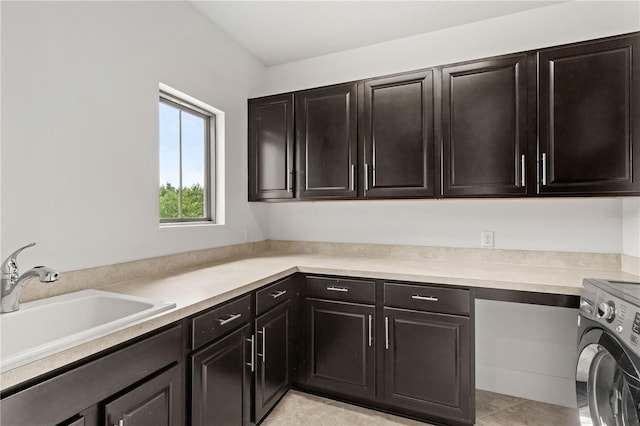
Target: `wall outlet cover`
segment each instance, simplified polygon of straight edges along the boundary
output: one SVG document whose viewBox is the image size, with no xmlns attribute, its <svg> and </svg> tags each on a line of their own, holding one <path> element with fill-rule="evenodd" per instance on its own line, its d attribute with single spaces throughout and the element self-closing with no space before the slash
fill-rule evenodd
<svg viewBox="0 0 640 426">
<path fill-rule="evenodd" d="M 494 232 L 492 231 L 483 231 L 482 233 L 481 242 L 481 246 L 484 247 L 494 247 Z"/>
</svg>

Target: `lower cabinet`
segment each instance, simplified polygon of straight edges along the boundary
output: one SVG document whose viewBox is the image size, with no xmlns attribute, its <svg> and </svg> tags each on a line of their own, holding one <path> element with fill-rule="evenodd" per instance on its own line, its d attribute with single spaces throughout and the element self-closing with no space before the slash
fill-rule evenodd
<svg viewBox="0 0 640 426">
<path fill-rule="evenodd" d="M 414 411 L 428 413 L 438 417 L 468 421 L 471 414 L 470 376 L 471 372 L 470 345 L 470 318 L 460 316 L 422 312 L 401 309 L 385 308 L 384 313 L 386 335 L 384 357 L 384 398 L 387 403 Z"/>
<path fill-rule="evenodd" d="M 290 381 L 291 350 L 290 345 L 290 304 L 288 301 L 258 317 L 255 321 L 257 355 L 255 371 L 255 396 L 254 401 L 256 422 L 263 418 L 289 389 Z"/>
<path fill-rule="evenodd" d="M 43 380 L 16 392 L 5 390 L 0 401 L 0 424 L 10 426 L 49 426 L 53 425 L 76 426 L 135 426 L 139 425 L 176 426 L 186 425 L 184 413 L 183 328 L 178 325 L 150 335 L 120 349 L 113 351 L 67 371 Z"/>
<path fill-rule="evenodd" d="M 468 289 L 411 283 L 385 282 L 381 280 L 356 280 L 348 278 L 309 276 L 305 278 L 305 318 L 304 327 L 305 349 L 304 366 L 306 374 L 301 382 L 293 384 L 301 389 L 344 399 L 437 423 L 457 425 L 472 425 L 475 419 L 475 388 L 473 360 L 473 326 L 472 295 Z"/>
<path fill-rule="evenodd" d="M 252 338 L 250 325 L 248 324 L 238 330 L 197 352 L 191 356 L 192 368 L 192 409 L 191 426 L 205 426 L 248 425 L 252 422 L 250 418 L 251 396 L 251 376 L 254 363 L 251 350 Z"/>
<path fill-rule="evenodd" d="M 142 425 L 165 426 L 177 426 L 182 424 L 181 410 L 176 410 L 175 407 L 183 404 L 181 398 L 183 394 L 181 390 L 183 374 L 182 364 L 178 364 L 141 385 L 105 404 L 105 419 L 107 425 L 128 426 Z"/>
<path fill-rule="evenodd" d="M 385 282 L 381 280 L 315 276 L 304 277 L 296 274 L 202 312 L 57 375 L 2 392 L 0 403 L 0 424 L 11 426 L 183 426 L 248 426 L 260 423 L 290 387 L 335 397 L 437 423 L 456 425 L 472 425 L 475 419 L 473 345 L 473 296 L 468 289 L 409 283 Z M 185 369 L 188 375 L 189 400 L 185 396 Z"/>
<path fill-rule="evenodd" d="M 294 313 L 292 306 L 295 302 L 295 277 L 288 277 L 255 292 L 250 293 L 194 316 L 191 320 L 192 337 L 190 346 L 195 352 L 190 355 L 191 371 L 191 426 L 244 426 L 258 423 L 277 403 L 290 387 L 292 351 L 290 336 Z"/>
<path fill-rule="evenodd" d="M 306 298 L 306 315 L 307 353 L 306 357 L 307 371 L 306 385 L 349 396 L 371 398 L 375 397 L 375 351 L 373 343 L 374 330 L 373 329 L 375 310 L 374 306 L 355 303 Z"/>
</svg>

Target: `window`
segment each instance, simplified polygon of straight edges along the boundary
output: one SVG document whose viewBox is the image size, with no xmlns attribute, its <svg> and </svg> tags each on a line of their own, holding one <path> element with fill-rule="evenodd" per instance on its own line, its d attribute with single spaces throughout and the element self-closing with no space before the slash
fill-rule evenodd
<svg viewBox="0 0 640 426">
<path fill-rule="evenodd" d="M 191 222 L 214 222 L 215 191 L 213 167 L 215 163 L 217 114 L 185 99 L 189 96 L 176 96 L 177 91 L 167 92 L 161 89 L 159 105 L 159 218 L 161 223 Z"/>
</svg>

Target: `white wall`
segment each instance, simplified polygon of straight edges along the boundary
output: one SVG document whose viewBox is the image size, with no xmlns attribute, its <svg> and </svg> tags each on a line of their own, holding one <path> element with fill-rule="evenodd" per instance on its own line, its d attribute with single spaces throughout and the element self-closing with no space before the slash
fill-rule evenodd
<svg viewBox="0 0 640 426">
<path fill-rule="evenodd" d="M 481 231 L 490 230 L 495 232 L 494 242 L 496 248 L 614 253 L 621 253 L 621 217 L 615 213 L 620 211 L 622 200 L 610 199 L 595 199 L 443 200 L 323 202 L 282 203 L 270 205 L 256 205 L 255 209 L 266 216 L 264 232 L 271 239 L 324 241 L 459 247 L 481 247 Z"/>
<path fill-rule="evenodd" d="M 576 322 L 577 318 L 577 309 L 562 308 L 483 300 L 476 300 L 475 306 L 476 344 L 476 388 L 571 407 L 576 407 L 575 386 L 575 362 L 577 342 Z"/>
<path fill-rule="evenodd" d="M 640 197 L 624 198 L 620 214 L 622 219 L 623 245 L 622 253 L 631 256 L 640 257 Z"/>
<path fill-rule="evenodd" d="M 495 230 L 497 247 L 612 252 L 638 253 L 637 241 L 625 236 L 636 231 L 638 223 L 605 212 L 622 208 L 622 199 L 335 202 L 246 206 L 246 98 L 525 49 L 637 30 L 640 10 L 637 2 L 571 2 L 428 34 L 266 69 L 189 5 L 181 2 L 1 2 L 1 159 L 0 256 L 25 243 L 37 240 L 38 246 L 22 254 L 22 265 L 46 263 L 62 271 L 243 242 L 264 238 L 478 247 L 480 230 Z M 157 222 L 157 82 L 163 82 L 226 111 L 226 226 L 159 229 Z"/>
<path fill-rule="evenodd" d="M 21 265 L 45 264 L 63 271 L 244 242 L 246 228 L 250 240 L 262 240 L 263 236 L 246 201 L 247 173 L 246 99 L 264 85 L 265 68 L 186 2 L 2 2 L 2 167 L 1 241 L 3 258 L 12 250 L 27 242 L 35 241 L 39 244 L 22 255 Z M 158 223 L 158 85 L 160 81 L 224 111 L 226 115 L 226 225 L 160 229 Z"/>
<path fill-rule="evenodd" d="M 622 199 L 604 199 L 424 201 L 290 203 L 252 206 L 255 212 L 266 217 L 266 238 L 283 239 L 479 247 L 481 230 L 495 230 L 495 247 L 503 248 L 622 253 L 622 218 L 610 212 L 621 209 Z M 268 68 L 267 87 L 253 95 L 263 95 L 324 85 L 449 63 L 640 30 L 640 2 L 570 2 L 431 33 Z"/>
<path fill-rule="evenodd" d="M 468 60 L 608 36 L 640 30 L 640 1 L 572 1 L 443 30 L 350 50 L 268 68 L 268 79 L 266 87 L 255 95 L 265 95 L 331 84 Z"/>
<path fill-rule="evenodd" d="M 0 254 L 3 253 L 2 248 L 1 227 L 2 219 L 2 189 L 2 155 L 1 131 L 2 127 L 2 103 L 0 100 Z M 0 39 L 0 95 L 2 92 L 2 69 L 1 65 L 2 49 L 2 44 Z M 0 35 L 2 31 L 2 8 L 0 3 Z"/>
</svg>

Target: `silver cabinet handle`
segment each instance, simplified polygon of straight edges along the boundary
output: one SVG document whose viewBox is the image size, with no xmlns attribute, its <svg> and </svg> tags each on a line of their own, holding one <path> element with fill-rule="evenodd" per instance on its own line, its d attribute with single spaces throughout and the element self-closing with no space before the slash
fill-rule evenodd
<svg viewBox="0 0 640 426">
<path fill-rule="evenodd" d="M 221 326 L 229 323 L 241 317 L 241 314 L 230 314 L 230 316 L 228 318 L 224 319 L 219 318 L 218 321 L 219 321 Z"/>
<path fill-rule="evenodd" d="M 255 352 L 255 338 L 253 334 L 252 334 L 250 339 L 246 339 L 246 341 L 251 343 L 251 356 L 250 354 L 251 359 L 249 363 L 246 364 L 251 367 L 251 372 L 254 372 L 255 368 L 254 360 L 255 356 L 254 354 Z"/>
<path fill-rule="evenodd" d="M 265 327 L 262 327 L 261 331 L 256 332 L 262 335 L 262 353 L 257 353 L 258 356 L 262 357 L 262 363 L 264 364 L 266 360 L 266 331 Z"/>
<path fill-rule="evenodd" d="M 364 179 L 365 187 L 365 191 L 368 191 L 369 189 L 369 167 L 368 163 L 365 163 L 364 168 L 365 168 L 364 173 Z"/>
<path fill-rule="evenodd" d="M 289 170 L 287 174 L 287 184 L 286 182 L 287 188 L 287 192 L 291 192 L 292 190 L 292 180 L 293 170 Z"/>
<path fill-rule="evenodd" d="M 351 191 L 354 191 L 355 189 L 355 164 L 353 164 L 351 165 L 350 182 L 350 187 Z"/>
<path fill-rule="evenodd" d="M 521 187 L 525 187 L 525 154 L 521 155 Z"/>
<path fill-rule="evenodd" d="M 541 164 L 542 170 L 542 184 L 543 186 L 547 184 L 546 167 L 546 153 L 542 153 L 542 166 Z"/>
<path fill-rule="evenodd" d="M 342 287 L 330 286 L 326 288 L 328 289 L 326 290 L 330 291 L 343 292 L 348 292 L 349 290 L 348 288 Z"/>
<path fill-rule="evenodd" d="M 389 321 L 388 317 L 385 317 L 385 349 L 389 350 Z"/>
<path fill-rule="evenodd" d="M 287 293 L 287 290 L 281 290 L 270 294 L 271 297 L 275 299 Z"/>
<path fill-rule="evenodd" d="M 266 361 L 266 329 L 264 326 L 262 329 L 262 345 L 263 343 L 262 357 L 263 365 Z"/>
<path fill-rule="evenodd" d="M 373 336 L 372 335 L 372 315 L 368 315 L 368 343 L 370 348 L 372 345 Z"/>
<path fill-rule="evenodd" d="M 413 299 L 429 301 L 437 302 L 439 299 L 436 297 L 430 296 L 412 295 L 411 298 Z"/>
<path fill-rule="evenodd" d="M 124 419 L 120 419 L 118 423 L 118 426 L 124 426 Z"/>
</svg>

